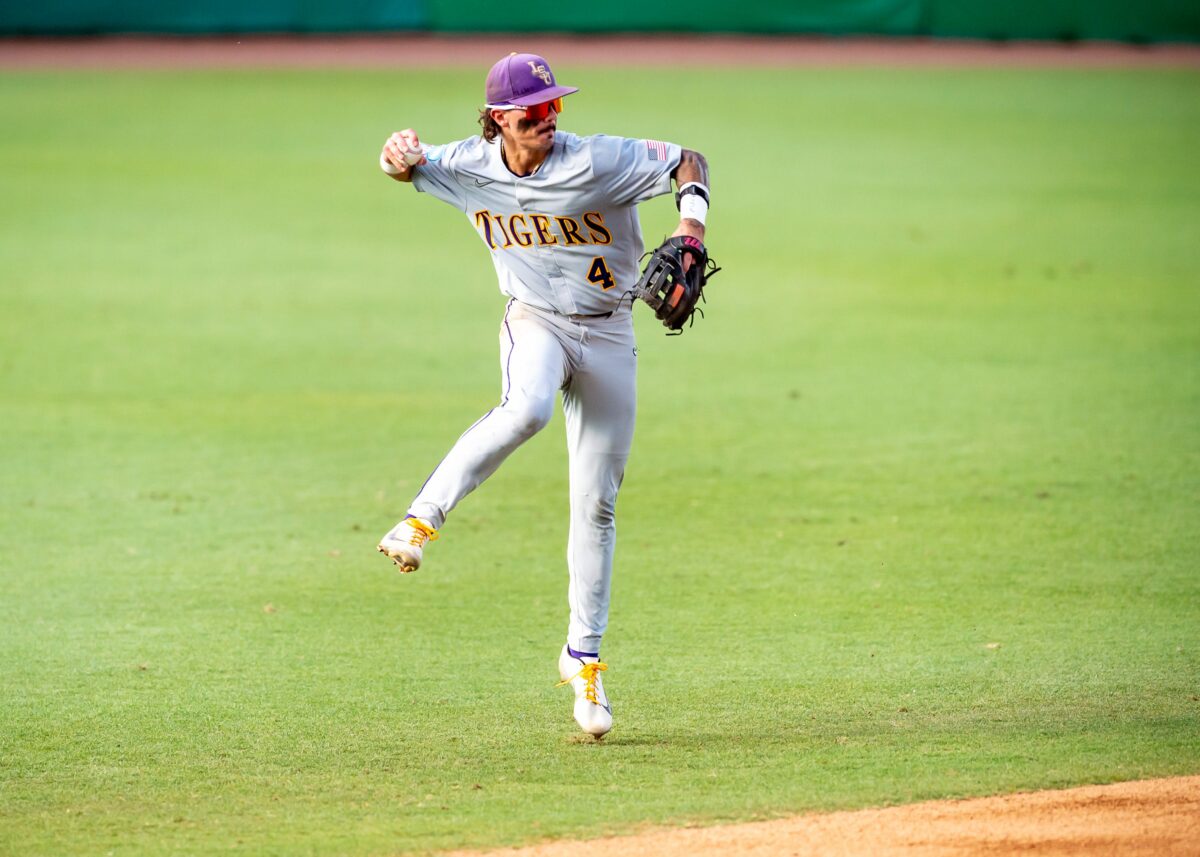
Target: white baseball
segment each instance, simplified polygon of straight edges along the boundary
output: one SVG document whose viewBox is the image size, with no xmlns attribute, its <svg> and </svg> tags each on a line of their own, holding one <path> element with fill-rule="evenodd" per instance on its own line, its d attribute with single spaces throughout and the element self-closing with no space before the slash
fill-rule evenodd
<svg viewBox="0 0 1200 857">
<path fill-rule="evenodd" d="M 411 166 L 419 163 L 424 156 L 420 148 L 405 151 L 403 158 L 405 162 Z"/>
</svg>

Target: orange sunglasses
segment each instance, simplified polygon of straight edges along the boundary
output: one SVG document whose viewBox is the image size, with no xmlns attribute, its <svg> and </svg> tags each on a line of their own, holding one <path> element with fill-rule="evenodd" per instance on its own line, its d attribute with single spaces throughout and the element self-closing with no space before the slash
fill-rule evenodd
<svg viewBox="0 0 1200 857">
<path fill-rule="evenodd" d="M 525 119 L 529 121 L 541 121 L 547 117 L 552 106 L 557 115 L 563 112 L 563 98 L 559 97 L 549 101 L 529 106 L 524 108 L 496 105 L 487 105 L 489 109 L 516 110 L 525 110 Z"/>
<path fill-rule="evenodd" d="M 525 119 L 532 121 L 541 121 L 547 117 L 552 106 L 557 115 L 563 113 L 563 99 L 560 97 L 544 103 L 529 106 L 526 108 Z"/>
</svg>

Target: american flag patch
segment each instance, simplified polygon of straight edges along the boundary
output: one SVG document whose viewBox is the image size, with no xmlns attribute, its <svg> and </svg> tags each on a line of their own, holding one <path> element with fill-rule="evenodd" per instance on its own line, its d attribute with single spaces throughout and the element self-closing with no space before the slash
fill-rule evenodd
<svg viewBox="0 0 1200 857">
<path fill-rule="evenodd" d="M 663 142 L 652 140 L 645 140 L 648 152 L 649 160 L 662 161 L 667 161 L 667 145 Z"/>
</svg>

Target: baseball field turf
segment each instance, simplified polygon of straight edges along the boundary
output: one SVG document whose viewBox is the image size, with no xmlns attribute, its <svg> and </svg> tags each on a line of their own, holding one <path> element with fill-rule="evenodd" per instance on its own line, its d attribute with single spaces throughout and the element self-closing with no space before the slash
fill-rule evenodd
<svg viewBox="0 0 1200 857">
<path fill-rule="evenodd" d="M 617 726 L 603 743 L 580 740 L 554 666 L 565 631 L 566 469 L 561 415 L 456 511 L 418 573 L 401 579 L 373 548 L 458 433 L 499 396 L 496 333 L 502 302 L 486 252 L 461 213 L 383 178 L 376 157 L 387 133 L 410 125 L 434 142 L 472 134 L 480 72 L 8 72 L 0 81 L 0 715 L 0 853 L 21 855 L 215 853 L 380 855 L 596 835 L 638 828 L 1200 772 L 1200 72 L 1157 70 L 618 70 L 562 65 L 558 75 L 577 84 L 560 127 L 673 140 L 707 154 L 714 178 L 709 248 L 726 270 L 711 282 L 707 317 L 669 341 L 640 306 L 640 423 L 621 501 L 613 616 L 604 651 Z M 677 215 L 665 197 L 642 210 L 648 241 L 670 232 Z"/>
</svg>

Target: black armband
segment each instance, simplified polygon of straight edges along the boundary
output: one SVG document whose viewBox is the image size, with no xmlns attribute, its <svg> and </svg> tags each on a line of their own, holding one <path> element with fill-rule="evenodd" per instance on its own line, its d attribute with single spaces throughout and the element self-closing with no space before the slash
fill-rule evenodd
<svg viewBox="0 0 1200 857">
<path fill-rule="evenodd" d="M 694 194 L 703 199 L 706 207 L 710 204 L 710 198 L 709 189 L 704 184 L 697 182 L 688 182 L 681 186 L 675 195 L 677 209 L 681 209 L 681 202 L 684 195 Z"/>
</svg>

